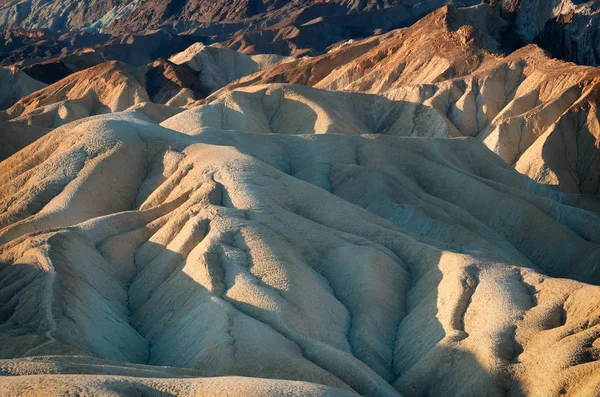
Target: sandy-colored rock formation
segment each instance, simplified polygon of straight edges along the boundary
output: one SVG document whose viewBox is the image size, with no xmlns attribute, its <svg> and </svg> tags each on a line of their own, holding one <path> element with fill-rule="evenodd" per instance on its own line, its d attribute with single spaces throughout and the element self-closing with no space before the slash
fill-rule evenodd
<svg viewBox="0 0 600 397">
<path fill-rule="evenodd" d="M 182 111 L 180 107 L 192 102 L 203 95 L 197 95 L 199 91 L 205 94 L 205 90 L 187 67 L 175 65 L 162 59 L 150 65 L 135 70 L 120 62 L 107 62 L 71 75 L 49 86 L 39 83 L 43 88 L 25 96 L 7 110 L 0 112 L 0 160 L 4 159 L 38 139 L 53 129 L 69 122 L 94 115 L 124 111 L 136 112 L 157 123 L 169 118 Z"/>
<path fill-rule="evenodd" d="M 44 127 L 54 128 L 77 119 L 93 115 L 117 111 L 122 111 L 138 103 L 149 101 L 148 93 L 131 73 L 126 65 L 116 62 L 108 62 L 98 66 L 76 73 L 63 79 L 56 83 L 23 98 L 1 114 L 4 119 Z"/>
<path fill-rule="evenodd" d="M 5 158 L 37 139 L 51 129 L 72 121 L 94 115 L 127 110 L 142 113 L 155 122 L 160 122 L 182 111 L 182 107 L 191 106 L 214 91 L 221 88 L 233 80 L 292 59 L 275 55 L 262 55 L 250 56 L 217 46 L 207 47 L 199 43 L 168 60 L 159 59 L 147 65 L 133 68 L 124 63 L 111 61 L 92 67 L 84 63 L 80 72 L 70 74 L 79 66 L 68 63 L 80 61 L 81 58 L 64 57 L 61 61 L 67 76 L 48 86 L 32 79 L 20 70 L 3 68 L 6 73 L 3 83 L 6 87 L 4 103 L 11 107 L 0 114 L 4 127 L 0 132 L 2 143 L 0 150 L 0 160 Z M 36 70 L 41 73 L 49 70 L 47 65 Z M 98 54 L 91 51 L 92 58 Z"/>
<path fill-rule="evenodd" d="M 292 59 L 275 55 L 260 55 L 250 56 L 217 46 L 208 46 L 198 43 L 168 60 L 158 59 L 150 64 L 135 68 L 120 62 L 104 62 L 92 67 L 86 62 L 79 64 L 82 58 L 77 56 L 62 57 L 59 64 L 47 64 L 29 68 L 37 73 L 47 73 L 52 70 L 51 65 L 62 65 L 65 71 L 56 70 L 57 75 L 66 74 L 64 78 L 49 86 L 31 79 L 28 75 L 14 68 L 4 68 L 0 70 L 6 72 L 4 98 L 3 102 L 10 108 L 0 113 L 4 128 L 0 132 L 0 160 L 5 158 L 37 139 L 51 129 L 72 121 L 94 115 L 127 110 L 142 113 L 155 122 L 160 122 L 183 110 L 182 107 L 191 106 L 198 100 L 223 87 L 231 81 Z M 90 63 L 101 62 L 103 58 L 94 51 L 81 53 L 90 56 Z M 85 70 L 70 74 L 79 67 Z"/>
<path fill-rule="evenodd" d="M 197 134 L 207 128 L 230 130 L 238 130 L 261 133 L 298 134 L 320 134 L 331 133 L 349 135 L 372 134 L 430 137 L 457 137 L 462 136 L 447 120 L 435 110 L 413 102 L 395 101 L 376 95 L 322 90 L 300 85 L 280 84 L 269 84 L 246 87 L 223 93 L 206 104 L 194 107 L 171 119 L 165 121 L 163 125 L 191 135 Z"/>
<path fill-rule="evenodd" d="M 135 372 L 128 363 L 190 368 L 196 376 L 240 376 L 302 381 L 370 395 L 506 395 L 557 396 L 561 393 L 587 395 L 598 387 L 595 337 L 599 303 L 600 218 L 597 201 L 587 196 L 559 193 L 516 172 L 475 139 L 420 139 L 380 135 L 307 135 L 263 134 L 206 127 L 191 134 L 178 127 L 198 122 L 193 112 L 180 114 L 158 126 L 131 112 L 88 118 L 60 127 L 0 164 L 0 272 L 1 358 L 52 355 L 80 355 L 119 362 L 100 378 L 46 375 L 26 360 L 8 360 L 10 370 L 37 376 L 1 378 L 14 391 L 40 384 L 62 390 L 75 383 L 109 390 L 114 387 L 144 388 L 219 387 L 212 380 L 152 381 L 117 378 Z M 234 387 L 286 389 L 292 385 L 230 381 Z M 75 364 L 53 366 L 55 373 L 79 373 Z"/>
<path fill-rule="evenodd" d="M 526 46 L 506 56 L 495 53 L 500 49 L 504 30 L 508 27 L 497 7 L 481 5 L 467 8 L 446 7 L 436 11 L 409 28 L 335 47 L 325 54 L 280 65 L 240 79 L 225 87 L 224 91 L 265 83 L 284 82 L 303 84 L 325 89 L 378 94 L 391 99 L 414 104 L 404 120 L 417 119 L 424 113 L 431 118 L 444 120 L 449 126 L 433 128 L 446 136 L 476 136 L 508 163 L 538 181 L 560 186 L 564 191 L 597 194 L 600 182 L 600 137 L 596 128 L 597 87 L 600 75 L 597 68 L 575 65 L 550 58 L 545 52 L 535 45 Z M 574 119 L 573 113 L 582 123 L 573 133 L 560 134 L 558 126 L 564 118 Z M 566 154 L 558 154 L 565 146 L 571 148 Z M 433 109 L 438 112 L 439 116 L 430 116 Z M 544 138 L 533 147 L 538 138 Z M 551 133 L 554 139 L 547 139 Z"/>
<path fill-rule="evenodd" d="M 180 65 L 186 65 L 198 74 L 197 76 L 203 86 L 207 87 L 211 93 L 220 89 L 233 81 L 280 64 L 293 61 L 293 57 L 284 57 L 272 54 L 246 55 L 220 45 L 213 45 L 207 46 L 202 43 L 196 43 L 180 53 L 173 55 L 169 60 L 175 64 Z"/>
<path fill-rule="evenodd" d="M 206 95 L 208 91 L 195 76 L 192 70 L 184 65 L 176 65 L 162 58 L 150 64 L 139 68 L 132 68 L 122 63 L 113 61 L 103 63 L 99 65 L 68 76 L 51 85 L 24 97 L 5 111 L 0 112 L 0 118 L 14 124 L 23 124 L 46 128 L 54 128 L 72 121 L 94 115 L 128 110 L 153 109 L 153 112 L 146 112 L 150 119 L 159 122 L 181 111 L 179 107 L 191 103 Z"/>
</svg>

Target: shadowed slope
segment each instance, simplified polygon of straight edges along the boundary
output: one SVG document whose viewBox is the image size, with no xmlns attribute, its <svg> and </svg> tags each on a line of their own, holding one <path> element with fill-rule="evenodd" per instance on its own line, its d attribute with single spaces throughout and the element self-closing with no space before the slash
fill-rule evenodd
<svg viewBox="0 0 600 397">
<path fill-rule="evenodd" d="M 8 68 L 0 67 L 0 85 L 3 89 L 0 93 L 0 110 L 3 110 L 11 106 L 23 97 L 43 88 L 47 85 L 43 83 L 33 79 L 24 73 L 15 68 Z"/>
</svg>

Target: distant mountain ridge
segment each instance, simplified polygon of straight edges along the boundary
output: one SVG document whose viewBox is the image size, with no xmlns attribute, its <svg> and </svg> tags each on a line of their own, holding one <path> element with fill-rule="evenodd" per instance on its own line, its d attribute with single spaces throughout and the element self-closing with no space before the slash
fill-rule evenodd
<svg viewBox="0 0 600 397">
<path fill-rule="evenodd" d="M 4 41 L 0 40 L 0 58 L 9 59 L 2 64 L 9 65 L 24 57 L 23 53 L 54 54 L 64 48 L 64 41 L 86 43 L 93 46 L 110 39 L 100 33 L 118 36 L 141 34 L 150 29 L 164 29 L 173 35 L 183 33 L 206 37 L 244 53 L 274 53 L 282 55 L 315 55 L 324 51 L 331 45 L 344 40 L 367 37 L 410 25 L 427 14 L 449 3 L 468 6 L 483 3 L 497 5 L 506 12 L 512 26 L 513 40 L 519 40 L 518 46 L 532 42 L 551 52 L 553 56 L 568 61 L 594 66 L 600 64 L 600 35 L 594 27 L 600 22 L 599 1 L 559 0 L 465 0 L 457 2 L 446 0 L 426 0 L 419 2 L 411 0 L 333 0 L 329 1 L 309 0 L 108 0 L 87 1 L 67 0 L 11 0 L 0 3 L 0 30 L 4 30 Z M 49 37 L 49 33 L 62 35 L 60 39 Z M 42 30 L 32 35 L 28 32 L 35 29 Z"/>
</svg>

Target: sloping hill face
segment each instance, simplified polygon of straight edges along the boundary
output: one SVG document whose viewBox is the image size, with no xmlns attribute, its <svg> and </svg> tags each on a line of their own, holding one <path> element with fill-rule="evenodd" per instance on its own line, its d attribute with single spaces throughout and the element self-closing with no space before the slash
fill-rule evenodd
<svg viewBox="0 0 600 397">
<path fill-rule="evenodd" d="M 215 45 L 207 46 L 201 43 L 195 43 L 184 51 L 176 54 L 169 58 L 170 61 L 178 65 L 185 65 L 193 70 L 202 84 L 207 87 L 210 94 L 222 88 L 233 81 L 283 63 L 292 62 L 296 58 L 279 56 L 273 54 L 247 55 L 219 45 Z"/>
<path fill-rule="evenodd" d="M 200 36 L 209 36 L 231 48 L 248 54 L 275 53 L 282 55 L 302 55 L 319 53 L 338 41 L 367 36 L 412 24 L 421 17 L 445 4 L 447 0 L 429 0 L 417 2 L 407 0 L 363 1 L 338 0 L 325 2 L 310 0 L 286 1 L 275 0 L 259 1 L 185 0 L 181 1 L 163 0 L 98 0 L 93 2 L 59 1 L 32 1 L 12 0 L 0 6 L 0 29 L 17 39 L 0 40 L 0 57 L 6 65 L 20 61 L 33 62 L 47 61 L 60 55 L 67 41 L 69 49 L 80 48 L 87 42 L 86 46 L 97 46 L 136 34 L 143 34 L 149 30 L 164 29 L 170 32 L 187 33 Z M 477 4 L 478 0 L 466 0 L 465 4 Z M 119 36 L 114 39 L 100 32 Z M 117 57 L 104 60 L 114 60 L 126 61 Z M 153 60 L 143 60 L 147 64 Z"/>
<path fill-rule="evenodd" d="M 0 83 L 3 89 L 0 93 L 0 111 L 11 106 L 23 97 L 28 95 L 45 87 L 46 85 L 39 81 L 33 79 L 24 73 L 15 68 L 0 68 Z"/>
<path fill-rule="evenodd" d="M 0 3 L 0 30 L 45 30 L 56 33 L 76 31 L 84 41 L 100 43 L 111 38 L 96 33 L 101 32 L 122 36 L 163 28 L 173 32 L 190 32 L 210 37 L 246 54 L 275 53 L 283 55 L 313 55 L 325 51 L 327 47 L 342 40 L 365 37 L 410 25 L 427 14 L 451 2 L 444 0 L 413 1 L 409 0 L 335 0 L 331 1 L 297 0 L 292 1 L 270 0 L 253 1 L 247 0 L 226 1 L 220 0 L 116 0 L 78 1 L 13 0 Z M 543 1 L 533 0 L 514 1 L 510 0 L 463 0 L 460 5 L 475 5 L 481 3 L 497 4 L 507 14 L 511 24 L 511 38 L 526 43 L 537 43 L 558 58 L 589 65 L 598 65 L 598 48 L 594 26 L 598 18 L 598 6 L 596 1 L 562 0 Z M 45 57 L 49 51 L 58 56 L 66 40 L 52 38 L 19 49 L 9 56 L 12 64 L 20 58 Z M 15 44 L 16 40 L 6 40 L 4 44 L 10 47 Z M 153 60 L 145 60 L 141 63 L 148 63 Z"/>
<path fill-rule="evenodd" d="M 350 14 L 363 13 L 368 17 L 369 13 L 380 10 L 400 7 L 413 18 L 419 13 L 426 13 L 444 4 L 443 0 L 428 0 L 419 5 L 412 1 L 400 0 L 370 0 L 366 1 L 346 0 L 334 0 L 325 3 L 312 0 L 295 0 L 291 1 L 271 0 L 252 1 L 248 0 L 237 0 L 233 1 L 215 0 L 211 1 L 193 0 L 174 1 L 170 0 L 154 0 L 141 3 L 128 17 L 117 21 L 109 28 L 113 32 L 118 32 L 124 29 L 129 32 L 142 30 L 177 23 L 192 26 L 196 23 L 212 24 L 223 22 L 223 26 L 234 23 L 250 26 L 263 28 L 277 26 L 278 22 L 288 26 L 300 25 L 319 17 L 328 18 L 344 17 Z"/>
<path fill-rule="evenodd" d="M 4 120 L 8 120 L 30 124 L 42 127 L 54 128 L 74 120 L 92 115 L 124 110 L 139 103 L 149 101 L 147 93 L 130 71 L 127 65 L 116 62 L 108 62 L 72 75 L 56 83 L 25 97 L 1 114 Z"/>
<path fill-rule="evenodd" d="M 148 114 L 152 120 L 163 120 L 180 111 L 177 106 L 182 106 L 204 97 L 210 92 L 196 76 L 194 70 L 184 65 L 177 65 L 167 60 L 161 59 L 136 69 L 119 62 L 105 62 L 66 77 L 51 85 L 24 97 L 0 115 L 3 119 L 11 122 L 49 128 L 54 128 L 72 121 L 94 115 L 122 111 L 148 105 L 156 111 L 155 115 Z M 161 113 L 171 114 L 166 117 L 161 117 Z M 160 106 L 167 104 L 172 107 Z"/>
<path fill-rule="evenodd" d="M 205 105 L 200 105 L 164 121 L 163 125 L 191 135 L 196 135 L 207 129 L 239 130 L 259 133 L 298 134 L 325 134 L 330 133 L 347 135 L 378 134 L 429 137 L 458 137 L 462 135 L 435 110 L 413 102 L 393 101 L 381 96 L 357 93 L 351 93 L 321 90 L 299 85 L 279 84 L 269 84 L 247 87 L 224 93 Z"/>
<path fill-rule="evenodd" d="M 161 122 L 184 110 L 181 106 L 186 106 L 207 95 L 210 91 L 196 76 L 194 70 L 185 65 L 177 65 L 164 59 L 160 59 L 150 64 L 135 69 L 119 62 L 106 62 L 68 76 L 49 86 L 37 82 L 33 85 L 44 87 L 25 96 L 12 106 L 0 113 L 0 161 L 8 157 L 41 137 L 53 129 L 70 122 L 94 115 L 126 111 L 139 113 L 156 122 Z M 12 72 L 7 79 L 11 84 L 7 86 L 6 96 L 10 98 L 14 93 L 30 87 L 32 80 L 21 72 Z M 24 76 L 25 80 L 18 80 L 13 76 Z"/>
<path fill-rule="evenodd" d="M 66 70 L 65 77 L 48 86 L 32 79 L 21 70 L 5 68 L 4 91 L 4 102 L 11 107 L 0 113 L 3 127 L 0 131 L 0 161 L 31 143 L 52 129 L 72 121 L 94 115 L 127 110 L 143 114 L 155 122 L 160 122 L 176 114 L 236 79 L 290 60 L 292 59 L 271 54 L 250 56 L 219 46 L 206 46 L 198 42 L 167 60 L 160 58 L 149 64 L 135 68 L 121 62 L 104 62 L 95 50 L 61 58 L 60 64 Z M 52 80 L 54 76 L 47 76 L 54 64 L 48 63 L 35 65 L 25 70 L 45 75 Z M 73 73 L 77 68 L 83 68 L 80 72 Z"/>
<path fill-rule="evenodd" d="M 154 28 L 174 22 L 238 22 L 257 17 L 261 18 L 284 19 L 291 13 L 321 3 L 313 0 L 296 0 L 292 1 L 270 0 L 262 1 L 240 0 L 233 1 L 213 0 L 209 1 L 191 0 L 178 1 L 164 0 L 141 1 L 137 0 L 104 0 L 93 2 L 83 2 L 69 1 L 57 2 L 9 0 L 0 2 L 0 28 L 5 29 L 17 28 L 34 29 L 46 29 L 57 32 L 72 29 L 86 28 L 99 30 L 118 25 L 117 30 L 127 26 L 127 32 L 142 31 L 148 28 Z M 336 0 L 328 7 L 336 14 L 343 14 L 377 10 L 400 5 L 409 9 L 415 6 L 414 2 L 401 0 L 371 0 L 367 1 L 345 0 Z M 425 1 L 430 10 L 443 4 L 443 1 Z M 424 8 L 423 4 L 416 8 Z"/>
<path fill-rule="evenodd" d="M 332 89 L 352 89 L 375 93 L 381 93 L 401 85 L 432 83 L 470 74 L 478 68 L 486 59 L 493 58 L 492 53 L 501 51 L 502 45 L 502 38 L 509 25 L 501 16 L 499 8 L 485 5 L 470 8 L 444 7 L 430 14 L 408 28 L 395 30 L 386 34 L 367 38 L 359 41 L 349 41 L 335 46 L 323 55 L 283 64 L 232 84 L 230 88 L 257 83 L 286 82 L 298 84 L 319 85 Z M 473 26 L 478 17 L 481 21 Z"/>
<path fill-rule="evenodd" d="M 343 389 L 363 395 L 551 395 L 591 393 L 598 386 L 595 337 L 599 303 L 600 220 L 597 202 L 583 196 L 558 193 L 519 174 L 474 139 L 419 139 L 379 135 L 358 136 L 261 134 L 212 128 L 192 133 L 159 127 L 130 112 L 84 119 L 58 128 L 0 164 L 0 273 L 2 358 L 60 355 L 62 359 L 4 361 L 3 373 L 32 376 L 3 377 L 0 382 L 16 392 L 40 382 L 57 393 L 75 383 L 106 391 L 127 383 L 129 390 L 158 391 L 168 387 L 226 392 L 249 386 L 276 396 L 277 390 L 295 388 L 298 395 L 345 395 Z M 159 380 L 186 376 L 240 376 L 302 381 L 334 388 L 253 381 L 253 386 L 237 380 Z M 162 124 L 173 127 L 197 123 L 190 112 Z M 157 366 L 161 369 L 117 363 L 103 364 L 99 359 Z M 90 357 L 85 372 L 75 355 Z M 162 366 L 190 368 L 188 373 L 173 371 Z M 43 375 L 57 372 L 74 376 Z"/>
</svg>

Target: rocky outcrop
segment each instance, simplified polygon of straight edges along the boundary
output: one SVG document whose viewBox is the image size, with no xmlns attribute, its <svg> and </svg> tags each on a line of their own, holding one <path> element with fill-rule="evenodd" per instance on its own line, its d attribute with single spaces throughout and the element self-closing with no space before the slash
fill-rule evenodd
<svg viewBox="0 0 600 397">
<path fill-rule="evenodd" d="M 553 57 L 583 65 L 599 66 L 600 62 L 598 58 L 598 35 L 596 27 L 600 16 L 597 1 L 565 0 L 555 0 L 547 1 L 531 0 L 511 1 L 503 0 L 491 2 L 499 3 L 513 15 L 515 29 L 523 41 L 527 43 L 535 43 L 551 53 Z"/>
<path fill-rule="evenodd" d="M 584 12 L 576 10 L 571 10 L 567 13 L 556 16 L 546 22 L 544 28 L 536 38 L 535 42 L 550 52 L 552 56 L 558 58 L 584 65 L 591 65 L 596 66 L 600 65 L 600 58 L 598 54 L 600 50 L 598 42 L 598 33 L 595 27 L 600 21 L 600 14 L 596 4 L 593 1 L 584 6 L 590 8 Z"/>
<path fill-rule="evenodd" d="M 137 74 L 143 76 L 143 84 L 147 91 L 151 101 L 160 104 L 168 104 L 174 106 L 184 106 L 197 100 L 206 97 L 210 92 L 210 88 L 196 76 L 195 70 L 185 64 L 179 65 L 165 59 L 160 59 L 145 67 L 141 67 Z"/>
<path fill-rule="evenodd" d="M 503 34 L 510 25 L 501 17 L 499 9 L 485 5 L 469 8 L 444 7 L 424 18 L 409 28 L 395 30 L 386 34 L 372 37 L 357 41 L 351 40 L 332 47 L 328 52 L 316 57 L 299 59 L 293 62 L 285 63 L 239 80 L 230 85 L 228 89 L 255 84 L 284 82 L 322 87 L 330 89 L 359 91 L 379 94 L 401 86 L 424 84 L 430 84 L 471 74 L 481 66 L 484 61 L 494 58 L 501 53 Z M 476 16 L 486 21 L 480 24 L 480 29 L 470 24 Z"/>
</svg>

